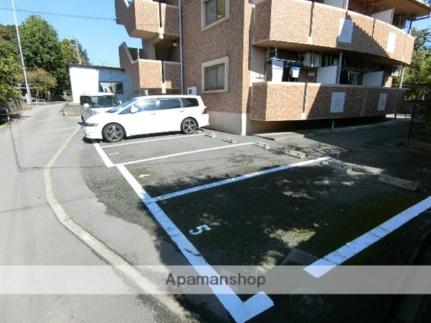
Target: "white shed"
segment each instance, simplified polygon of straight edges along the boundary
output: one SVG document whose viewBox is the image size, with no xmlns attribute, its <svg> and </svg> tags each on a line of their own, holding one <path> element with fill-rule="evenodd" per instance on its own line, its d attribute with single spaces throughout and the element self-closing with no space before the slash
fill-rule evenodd
<svg viewBox="0 0 431 323">
<path fill-rule="evenodd" d="M 81 95 L 87 93 L 110 92 L 116 94 L 117 98 L 123 102 L 128 99 L 132 92 L 132 87 L 129 81 L 127 74 L 124 69 L 114 67 L 83 65 L 70 65 L 69 67 L 71 88 L 72 90 L 73 103 L 79 104 Z"/>
</svg>

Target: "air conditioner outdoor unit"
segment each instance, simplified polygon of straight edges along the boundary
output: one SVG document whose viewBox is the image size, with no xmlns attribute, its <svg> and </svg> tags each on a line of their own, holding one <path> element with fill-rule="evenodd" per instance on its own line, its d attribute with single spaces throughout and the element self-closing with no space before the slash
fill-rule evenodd
<svg viewBox="0 0 431 323">
<path fill-rule="evenodd" d="M 197 95 L 197 87 L 195 86 L 191 87 L 188 87 L 187 90 L 187 94 L 190 95 Z"/>
</svg>

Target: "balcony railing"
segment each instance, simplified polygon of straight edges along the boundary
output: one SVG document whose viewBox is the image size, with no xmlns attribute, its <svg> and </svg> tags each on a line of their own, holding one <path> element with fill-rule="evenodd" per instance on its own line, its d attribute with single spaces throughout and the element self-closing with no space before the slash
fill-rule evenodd
<svg viewBox="0 0 431 323">
<path fill-rule="evenodd" d="M 123 0 L 115 0 L 117 23 L 125 26 L 128 33 L 131 37 L 136 37 L 151 40 L 156 38 L 163 39 L 175 39 L 179 37 L 179 30 L 178 7 L 174 5 L 147 0 L 137 0 L 133 1 Z"/>
<path fill-rule="evenodd" d="M 337 49 L 374 55 L 388 58 L 394 61 L 410 65 L 414 43 L 414 39 L 411 35 L 392 25 L 365 15 L 351 11 L 347 12 L 343 9 L 315 2 L 300 0 L 266 0 L 257 5 L 255 10 L 254 45 L 264 47 L 273 47 L 293 49 L 300 47 L 313 49 L 313 47 L 322 48 Z M 340 37 L 340 30 L 344 30 L 347 36 Z"/>
<path fill-rule="evenodd" d="M 325 119 L 350 118 L 376 116 L 380 116 L 393 113 L 396 109 L 401 108 L 404 90 L 394 88 L 342 85 L 327 85 L 315 83 L 292 83 L 286 82 L 282 83 L 264 82 L 253 84 L 252 90 L 251 119 L 258 121 L 279 121 Z"/>
<path fill-rule="evenodd" d="M 125 69 L 134 88 L 135 89 L 154 89 L 158 90 L 160 89 L 173 90 L 180 89 L 180 65 L 178 62 L 174 62 L 146 59 L 145 53 L 141 50 L 133 48 L 129 48 L 123 43 L 119 49 L 120 61 L 121 67 Z"/>
</svg>

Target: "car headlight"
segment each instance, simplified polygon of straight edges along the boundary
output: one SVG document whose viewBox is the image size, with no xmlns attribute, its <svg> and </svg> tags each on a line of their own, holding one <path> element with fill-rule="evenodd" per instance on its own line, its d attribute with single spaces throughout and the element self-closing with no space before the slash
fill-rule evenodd
<svg viewBox="0 0 431 323">
<path fill-rule="evenodd" d="M 88 127 L 95 127 L 99 125 L 96 123 L 85 123 L 85 126 Z"/>
</svg>

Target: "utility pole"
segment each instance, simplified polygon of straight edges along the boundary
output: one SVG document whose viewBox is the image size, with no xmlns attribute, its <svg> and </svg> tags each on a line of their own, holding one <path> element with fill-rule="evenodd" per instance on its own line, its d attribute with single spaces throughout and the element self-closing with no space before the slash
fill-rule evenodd
<svg viewBox="0 0 431 323">
<path fill-rule="evenodd" d="M 78 61 L 81 66 L 82 62 L 79 49 L 78 42 L 76 38 L 73 40 L 75 40 L 75 44 L 78 60 Z"/>
<path fill-rule="evenodd" d="M 22 50 L 21 43 L 20 35 L 17 20 L 15 4 L 15 0 L 11 0 L 15 25 L 17 35 L 17 39 L 20 55 L 24 78 L 26 89 L 26 96 L 27 104 L 31 104 L 31 94 L 30 89 L 27 78 L 26 69 Z"/>
</svg>

